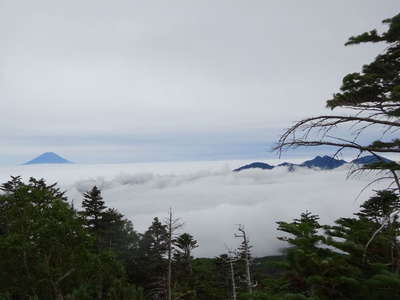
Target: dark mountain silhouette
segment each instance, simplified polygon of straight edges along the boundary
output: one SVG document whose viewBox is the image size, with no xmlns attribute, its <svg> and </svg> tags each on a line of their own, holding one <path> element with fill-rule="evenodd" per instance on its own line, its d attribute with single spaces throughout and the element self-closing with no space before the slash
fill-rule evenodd
<svg viewBox="0 0 400 300">
<path fill-rule="evenodd" d="M 46 152 L 31 160 L 25 163 L 24 164 L 24 165 L 39 164 L 62 164 L 73 163 L 65 159 L 57 154 L 53 152 Z"/>
<path fill-rule="evenodd" d="M 255 163 L 248 164 L 234 170 L 232 171 L 236 172 L 248 169 L 255 169 L 253 168 L 262 169 L 272 169 L 275 167 L 268 164 L 260 162 L 253 162 Z"/>
<path fill-rule="evenodd" d="M 300 166 L 304 166 L 310 168 L 318 168 L 327 170 L 334 169 L 341 166 L 347 162 L 343 160 L 338 160 L 329 156 L 326 155 L 322 157 L 317 155 L 314 159 L 303 162 Z"/>
<path fill-rule="evenodd" d="M 334 169 L 343 165 L 347 163 L 346 161 L 342 160 L 338 160 L 329 156 L 325 155 L 326 156 L 316 156 L 314 159 L 305 161 L 301 164 L 297 164 L 286 162 L 280 164 L 276 166 L 281 167 L 287 167 L 289 171 L 295 171 L 296 167 L 318 168 L 320 169 L 329 170 Z M 270 165 L 266 163 L 259 162 L 255 162 L 250 164 L 240 167 L 232 171 L 236 172 L 248 169 L 252 169 L 256 168 L 269 170 L 274 168 L 275 166 Z"/>
<path fill-rule="evenodd" d="M 352 163 L 357 164 L 368 164 L 382 162 L 393 162 L 392 160 L 385 158 L 381 156 L 368 155 L 368 156 L 361 157 L 356 159 L 352 161 Z"/>
<path fill-rule="evenodd" d="M 289 171 L 295 171 L 297 167 L 318 168 L 324 170 L 331 170 L 339 167 L 347 163 L 345 160 L 339 160 L 326 155 L 323 156 L 317 156 L 311 160 L 307 160 L 300 164 L 296 164 L 288 162 L 281 163 L 276 166 L 270 165 L 266 163 L 260 162 L 256 162 L 249 164 L 245 165 L 234 170 L 232 170 L 236 172 L 248 169 L 262 169 L 269 170 L 275 167 L 287 167 Z M 351 161 L 351 163 L 358 164 L 367 164 L 379 162 L 393 162 L 392 160 L 385 158 L 381 156 L 368 155 Z"/>
</svg>

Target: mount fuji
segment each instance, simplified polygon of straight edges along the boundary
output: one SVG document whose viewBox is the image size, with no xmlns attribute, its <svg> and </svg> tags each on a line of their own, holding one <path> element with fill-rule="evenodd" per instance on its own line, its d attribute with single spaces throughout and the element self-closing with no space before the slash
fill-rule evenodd
<svg viewBox="0 0 400 300">
<path fill-rule="evenodd" d="M 42 164 L 68 164 L 73 162 L 69 161 L 66 159 L 53 152 L 46 152 L 29 161 L 26 162 L 22 165 Z"/>
</svg>

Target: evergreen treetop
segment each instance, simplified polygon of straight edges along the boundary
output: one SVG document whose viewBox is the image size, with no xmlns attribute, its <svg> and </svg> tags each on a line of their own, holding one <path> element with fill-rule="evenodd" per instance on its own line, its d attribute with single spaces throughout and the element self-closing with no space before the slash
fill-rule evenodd
<svg viewBox="0 0 400 300">
<path fill-rule="evenodd" d="M 101 191 L 96 185 L 90 190 L 83 194 L 82 208 L 85 209 L 81 213 L 85 220 L 88 227 L 94 230 L 99 230 L 101 226 L 101 223 L 104 211 L 106 208 L 105 203 L 101 195 Z"/>
</svg>

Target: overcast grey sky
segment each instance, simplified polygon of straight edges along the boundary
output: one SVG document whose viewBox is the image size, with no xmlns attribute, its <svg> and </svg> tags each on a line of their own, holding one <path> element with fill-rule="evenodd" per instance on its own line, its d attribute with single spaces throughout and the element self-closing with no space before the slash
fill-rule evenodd
<svg viewBox="0 0 400 300">
<path fill-rule="evenodd" d="M 45 151 L 55 151 L 76 162 L 114 162 L 189 159 L 218 159 L 263 156 L 282 130 L 299 118 L 322 112 L 327 98 L 339 88 L 341 79 L 346 73 L 359 70 L 361 65 L 370 61 L 382 48 L 377 45 L 346 47 L 342 46 L 348 37 L 380 26 L 381 20 L 400 12 L 400 0 L 276 1 L 235 1 L 231 0 L 195 1 L 72 0 L 66 1 L 44 0 L 0 0 L 0 100 L 1 106 L 0 147 L 0 164 L 19 163 Z"/>
</svg>

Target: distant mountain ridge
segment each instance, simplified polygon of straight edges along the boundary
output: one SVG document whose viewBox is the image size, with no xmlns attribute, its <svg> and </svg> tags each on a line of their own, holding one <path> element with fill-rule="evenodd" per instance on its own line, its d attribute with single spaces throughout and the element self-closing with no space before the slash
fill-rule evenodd
<svg viewBox="0 0 400 300">
<path fill-rule="evenodd" d="M 237 172 L 248 169 L 266 169 L 270 170 L 276 167 L 287 167 L 289 171 L 294 171 L 297 167 L 316 168 L 323 170 L 330 170 L 335 169 L 348 163 L 347 161 L 343 160 L 339 160 L 329 156 L 326 155 L 322 156 L 317 156 L 310 160 L 305 161 L 301 164 L 297 164 L 286 162 L 281 163 L 276 166 L 270 165 L 266 163 L 260 162 L 256 162 L 245 165 L 233 170 L 235 172 Z M 351 161 L 350 163 L 362 165 L 374 163 L 379 162 L 394 162 L 391 160 L 380 156 L 369 155 L 357 158 Z"/>
<path fill-rule="evenodd" d="M 66 159 L 53 152 L 46 152 L 42 154 L 31 160 L 24 163 L 23 165 L 42 164 L 69 164 L 73 162 L 69 161 Z"/>
<path fill-rule="evenodd" d="M 368 164 L 382 162 L 393 162 L 392 160 L 385 158 L 381 156 L 376 157 L 378 156 L 368 155 L 370 156 L 366 156 L 358 158 L 352 161 L 352 163 L 359 164 Z"/>
<path fill-rule="evenodd" d="M 235 172 L 242 171 L 242 170 L 255 168 L 262 169 L 272 169 L 275 167 L 273 166 L 265 163 L 259 162 L 253 162 L 253 163 L 246 165 L 245 165 L 234 170 Z"/>
<path fill-rule="evenodd" d="M 304 166 L 310 168 L 315 167 L 323 169 L 333 169 L 342 166 L 342 165 L 348 163 L 344 160 L 338 160 L 329 156 L 326 155 L 322 157 L 317 155 L 314 159 L 303 162 L 300 166 Z"/>
</svg>

